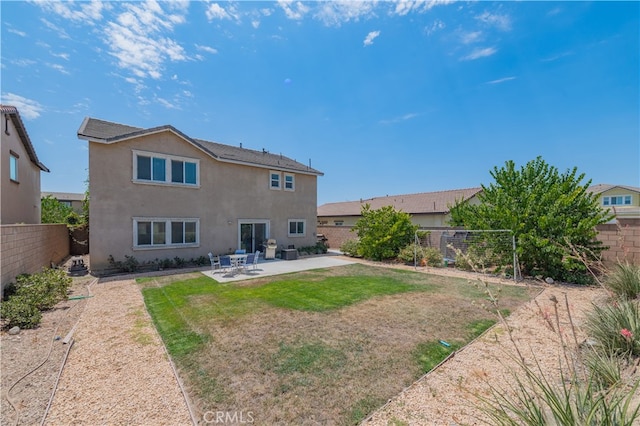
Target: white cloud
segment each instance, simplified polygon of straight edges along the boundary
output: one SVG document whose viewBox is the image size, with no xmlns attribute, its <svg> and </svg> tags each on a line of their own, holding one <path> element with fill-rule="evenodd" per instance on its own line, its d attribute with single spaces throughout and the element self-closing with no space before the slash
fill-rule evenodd
<svg viewBox="0 0 640 426">
<path fill-rule="evenodd" d="M 378 1 L 360 1 L 341 0 L 337 1 L 318 2 L 318 10 L 314 13 L 314 17 L 328 26 L 339 26 L 343 23 L 351 21 L 359 21 L 360 18 L 367 18 L 375 16 L 375 8 Z"/>
<path fill-rule="evenodd" d="M 292 0 L 278 0 L 278 5 L 281 7 L 288 19 L 297 20 L 301 20 L 309 11 L 309 7 L 303 3 L 299 1 L 294 3 Z"/>
<path fill-rule="evenodd" d="M 63 59 L 68 61 L 70 56 L 69 54 L 65 53 L 58 53 L 60 54 L 55 53 L 51 53 L 52 55 L 52 56 Z"/>
<path fill-rule="evenodd" d="M 421 115 L 422 114 L 416 113 L 408 113 L 401 116 L 392 118 L 393 119 L 388 119 L 380 120 L 380 122 L 379 123 L 384 125 L 395 124 L 401 122 L 410 120 L 415 118 Z"/>
<path fill-rule="evenodd" d="M 41 19 L 41 22 L 48 28 L 58 34 L 59 37 L 65 39 L 70 39 L 70 37 L 66 32 L 65 30 L 57 26 L 49 21 L 45 19 Z"/>
<path fill-rule="evenodd" d="M 483 35 L 482 31 L 473 31 L 471 32 L 467 32 L 463 33 L 460 35 L 461 41 L 463 44 L 468 44 L 475 43 L 483 40 Z"/>
<path fill-rule="evenodd" d="M 56 64 L 47 63 L 47 66 L 63 74 L 68 75 L 70 74 L 62 65 Z"/>
<path fill-rule="evenodd" d="M 55 13 L 66 19 L 67 19 L 77 22 L 82 22 L 91 24 L 95 21 L 102 20 L 102 12 L 106 7 L 102 1 L 94 0 L 90 2 L 73 2 L 51 1 L 35 1 L 39 6 L 46 11 Z"/>
<path fill-rule="evenodd" d="M 137 78 L 148 78 L 159 79 L 162 75 L 163 66 L 166 61 L 185 61 L 189 59 L 181 45 L 163 34 L 172 31 L 175 25 L 185 22 L 185 17 L 179 13 L 187 13 L 183 6 L 178 8 L 170 3 L 162 3 L 162 6 L 172 7 L 177 13 L 165 12 L 157 1 L 152 0 L 142 3 L 129 3 L 125 5 L 126 11 L 120 14 L 115 22 L 109 22 L 104 26 L 105 42 L 110 50 L 109 54 L 115 57 L 118 61 L 118 67 L 131 71 Z"/>
<path fill-rule="evenodd" d="M 378 37 L 380 35 L 380 31 L 372 31 L 368 33 L 363 42 L 364 46 L 369 46 L 373 44 L 374 39 Z"/>
<path fill-rule="evenodd" d="M 446 26 L 444 22 L 438 19 L 437 19 L 430 25 L 432 26 L 425 27 L 425 33 L 429 36 L 436 32 L 445 28 Z"/>
<path fill-rule="evenodd" d="M 218 50 L 214 48 L 208 46 L 200 45 L 197 44 L 195 45 L 197 50 L 206 52 L 212 54 L 217 54 L 218 52 Z"/>
<path fill-rule="evenodd" d="M 514 80 L 517 78 L 513 76 L 509 76 L 511 77 L 507 77 L 490 81 L 486 82 L 486 84 L 497 84 L 509 81 Z"/>
<path fill-rule="evenodd" d="M 14 65 L 25 67 L 26 66 L 32 66 L 36 64 L 37 62 L 31 59 L 14 59 L 16 60 L 11 60 L 11 63 Z"/>
<path fill-rule="evenodd" d="M 395 3 L 395 10 L 391 13 L 398 15 L 403 16 L 413 12 L 423 13 L 438 5 L 445 5 L 453 2 L 455 0 L 397 0 Z"/>
<path fill-rule="evenodd" d="M 496 27 L 500 30 L 505 31 L 511 30 L 511 20 L 508 15 L 492 14 L 486 11 L 474 18 L 490 26 Z"/>
<path fill-rule="evenodd" d="M 43 111 L 43 107 L 37 101 L 25 98 L 19 95 L 11 93 L 2 94 L 2 103 L 6 105 L 10 105 L 16 107 L 22 117 L 28 120 L 35 119 L 39 117 L 41 112 Z"/>
<path fill-rule="evenodd" d="M 468 55 L 460 59 L 463 60 L 475 60 L 483 57 L 487 57 L 492 55 L 496 53 L 497 49 L 493 47 L 490 47 L 486 48 L 479 48 L 475 49 Z"/>
<path fill-rule="evenodd" d="M 26 33 L 22 31 L 16 30 L 12 28 L 9 28 L 8 31 L 9 32 L 17 35 L 22 37 L 26 37 Z"/>
<path fill-rule="evenodd" d="M 260 25 L 260 21 L 258 20 L 253 20 L 252 19 L 251 24 L 254 29 L 257 29 Z"/>
<path fill-rule="evenodd" d="M 232 19 L 231 13 L 229 13 L 222 7 L 217 3 L 213 3 L 207 8 L 206 13 L 207 18 L 210 22 L 215 19 Z"/>
</svg>

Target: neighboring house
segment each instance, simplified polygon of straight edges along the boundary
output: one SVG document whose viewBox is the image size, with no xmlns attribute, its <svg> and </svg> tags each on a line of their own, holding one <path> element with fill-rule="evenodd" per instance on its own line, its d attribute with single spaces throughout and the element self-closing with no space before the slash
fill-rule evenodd
<svg viewBox="0 0 640 426">
<path fill-rule="evenodd" d="M 76 213 L 81 214 L 82 212 L 82 208 L 85 195 L 84 193 L 76 193 L 54 192 L 41 192 L 41 199 L 50 196 L 57 200 L 62 204 L 66 206 L 71 207 Z"/>
<path fill-rule="evenodd" d="M 40 162 L 18 111 L 14 106 L 0 105 L 0 110 L 3 116 L 2 131 L 0 135 L 1 155 L 1 195 L 0 224 L 14 224 L 18 223 L 31 224 L 39 224 L 41 220 L 40 198 L 41 172 L 49 172 L 49 169 Z"/>
<path fill-rule="evenodd" d="M 129 255 L 142 262 L 177 257 L 189 260 L 209 253 L 222 254 L 241 248 L 251 252 L 262 249 L 267 239 L 275 238 L 279 247 L 315 245 L 316 239 L 317 178 L 324 173 L 284 156 L 191 138 L 170 125 L 144 129 L 86 117 L 78 131 L 78 138 L 89 141 L 89 168 L 91 235 L 90 251 L 92 271 L 101 271 L 109 266 L 108 257 L 112 256 L 118 261 Z"/>
<path fill-rule="evenodd" d="M 588 189 L 599 196 L 600 204 L 603 208 L 608 209 L 616 215 L 616 219 L 640 219 L 640 187 L 636 187 L 623 185 L 599 184 L 589 187 Z"/>
<path fill-rule="evenodd" d="M 392 206 L 396 209 L 410 214 L 413 223 L 425 228 L 438 227 L 448 227 L 449 209 L 458 201 L 465 201 L 474 202 L 482 188 L 473 188 L 463 189 L 379 197 L 364 200 L 330 203 L 324 204 L 318 207 L 318 225 L 325 226 L 354 226 L 361 217 L 361 209 L 365 204 L 369 204 L 372 210 L 376 210 L 385 206 Z"/>
</svg>

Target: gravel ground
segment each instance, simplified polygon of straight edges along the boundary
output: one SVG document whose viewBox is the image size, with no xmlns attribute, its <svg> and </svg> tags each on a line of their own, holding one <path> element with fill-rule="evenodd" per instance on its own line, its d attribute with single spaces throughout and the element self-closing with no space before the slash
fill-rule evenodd
<svg viewBox="0 0 640 426">
<path fill-rule="evenodd" d="M 192 423 L 187 405 L 160 340 L 145 309 L 143 299 L 138 287 L 132 279 L 95 284 L 91 289 L 93 296 L 88 302 L 73 337 L 75 341 L 46 420 L 46 424 L 122 424 L 187 425 Z"/>
<path fill-rule="evenodd" d="M 508 384 L 514 382 L 514 372 L 523 373 L 514 361 L 517 357 L 514 344 L 510 340 L 502 325 L 497 325 L 475 341 L 461 350 L 435 370 L 424 376 L 371 416 L 365 425 L 387 425 L 391 424 L 416 425 L 466 425 L 489 424 L 484 414 L 479 410 L 477 396 L 486 397 L 490 395 L 490 385 L 509 393 Z M 533 300 L 506 318 L 515 343 L 524 357 L 526 364 L 536 370 L 536 361 L 545 376 L 553 382 L 559 378 L 560 361 L 565 365 L 559 334 L 551 328 L 557 329 L 554 310 L 553 296 L 558 302 L 561 338 L 568 347 L 575 347 L 571 324 L 565 305 L 565 294 L 569 304 L 569 311 L 577 332 L 579 344 L 586 338 L 580 329 L 586 313 L 592 305 L 606 296 L 600 288 L 558 287 L 548 287 Z"/>
<path fill-rule="evenodd" d="M 186 425 L 192 423 L 189 409 L 160 340 L 145 309 L 140 290 L 132 279 L 91 284 L 91 298 L 65 302 L 45 315 L 41 327 L 9 337 L 4 331 L 0 337 L 2 356 L 2 424 L 39 424 L 42 420 L 64 357 L 69 347 L 54 338 L 65 336 L 77 322 L 73 337 L 74 341 L 46 420 L 45 424 L 149 424 Z M 365 421 L 366 425 L 406 424 L 413 425 L 436 425 L 481 424 L 473 395 L 486 395 L 490 385 L 501 386 L 512 379 L 508 353 L 513 353 L 513 345 L 499 324 L 459 352 L 438 368 L 416 382 Z M 560 345 L 558 334 L 552 330 L 548 318 L 554 321 L 552 295 L 559 301 L 560 327 L 565 342 L 572 342 L 570 323 L 564 307 L 565 294 L 569 302 L 571 316 L 582 340 L 580 325 L 592 303 L 602 299 L 605 293 L 598 288 L 586 288 L 570 286 L 545 286 L 536 303 L 532 301 L 507 318 L 515 340 L 528 362 L 538 361 L 545 372 L 557 376 Z M 476 276 L 449 269 L 419 268 L 423 271 L 465 277 L 474 280 Z M 74 286 L 74 294 L 86 294 L 86 280 Z M 41 367 L 16 384 L 17 380 L 42 363 Z M 19 419 L 8 401 L 7 395 L 19 411 Z M 414 269 L 395 264 L 386 266 Z M 509 281 L 495 279 L 510 286 Z"/>
</svg>

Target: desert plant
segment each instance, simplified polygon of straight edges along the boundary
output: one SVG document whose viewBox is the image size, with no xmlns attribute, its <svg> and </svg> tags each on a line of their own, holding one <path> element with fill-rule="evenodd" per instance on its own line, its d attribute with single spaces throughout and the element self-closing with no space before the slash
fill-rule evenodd
<svg viewBox="0 0 640 426">
<path fill-rule="evenodd" d="M 346 241 L 341 245 L 340 250 L 346 255 L 354 257 L 358 257 L 360 256 L 359 251 L 359 241 L 356 239 L 351 239 Z"/>
<path fill-rule="evenodd" d="M 604 350 L 612 351 L 614 354 L 623 355 L 632 355 L 636 356 L 640 355 L 640 301 L 628 300 L 621 300 L 602 306 L 594 305 L 594 310 L 587 315 L 586 328 L 588 334 L 596 341 L 598 346 Z"/>
<path fill-rule="evenodd" d="M 634 299 L 640 297 L 640 266 L 625 262 L 617 265 L 613 273 L 609 275 L 605 282 L 606 287 L 619 297 L 621 298 Z"/>
</svg>

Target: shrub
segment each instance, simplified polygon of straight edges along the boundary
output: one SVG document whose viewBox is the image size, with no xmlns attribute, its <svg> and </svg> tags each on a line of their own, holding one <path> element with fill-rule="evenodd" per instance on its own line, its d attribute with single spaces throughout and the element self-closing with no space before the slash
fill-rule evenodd
<svg viewBox="0 0 640 426">
<path fill-rule="evenodd" d="M 5 301 L 4 301 L 0 307 L 0 314 L 4 322 L 4 326 L 8 328 L 16 326 L 26 329 L 34 328 L 38 326 L 42 317 L 41 311 L 24 296 L 14 296 Z"/>
<path fill-rule="evenodd" d="M 442 253 L 436 248 L 428 247 L 423 249 L 423 259 L 425 259 L 427 265 L 434 267 L 439 267 L 443 266 L 443 261 L 444 261 Z"/>
<path fill-rule="evenodd" d="M 606 280 L 604 285 L 620 298 L 634 299 L 640 296 L 640 266 L 627 263 L 619 263 L 614 272 Z"/>
<path fill-rule="evenodd" d="M 358 253 L 365 258 L 378 261 L 386 259 L 393 259 L 397 257 L 401 249 L 413 240 L 416 231 L 418 227 L 411 222 L 411 218 L 409 214 L 404 212 L 395 210 L 394 206 L 385 206 L 373 211 L 368 203 L 361 208 L 361 217 L 356 223 L 352 230 L 356 233 L 359 239 L 359 244 Z"/>
<path fill-rule="evenodd" d="M 419 265 L 421 260 L 424 256 L 424 248 L 419 245 L 415 243 L 411 243 L 402 248 L 399 253 L 397 258 L 398 260 L 407 264 L 414 264 L 415 260 Z"/>
<path fill-rule="evenodd" d="M 22 275 L 17 277 L 14 292 L 2 305 L 0 311 L 5 327 L 18 326 L 24 328 L 33 328 L 41 322 L 41 310 L 51 309 L 58 302 L 66 299 L 69 286 L 72 281 L 63 270 L 56 269 L 45 269 L 41 273 L 29 275 Z"/>
<path fill-rule="evenodd" d="M 340 250 L 346 255 L 354 257 L 359 257 L 359 241 L 356 239 L 352 239 L 346 241 L 341 245 Z"/>
</svg>

